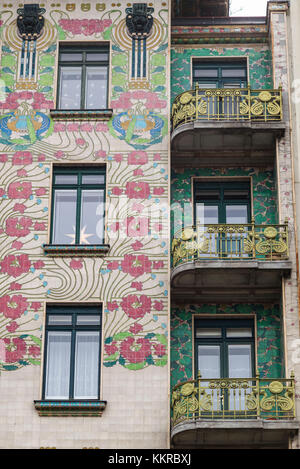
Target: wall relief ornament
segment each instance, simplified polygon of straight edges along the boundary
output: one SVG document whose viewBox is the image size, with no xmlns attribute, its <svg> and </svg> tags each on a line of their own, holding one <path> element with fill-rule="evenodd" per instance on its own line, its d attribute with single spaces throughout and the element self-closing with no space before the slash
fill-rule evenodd
<svg viewBox="0 0 300 469">
<path fill-rule="evenodd" d="M 17 21 L 17 25 L 19 33 L 22 38 L 26 40 L 36 40 L 40 35 L 42 31 L 44 24 L 44 19 L 42 15 L 47 11 L 44 8 L 40 8 L 38 4 L 28 4 L 23 6 L 25 7 L 17 10 L 18 16 Z"/>
</svg>

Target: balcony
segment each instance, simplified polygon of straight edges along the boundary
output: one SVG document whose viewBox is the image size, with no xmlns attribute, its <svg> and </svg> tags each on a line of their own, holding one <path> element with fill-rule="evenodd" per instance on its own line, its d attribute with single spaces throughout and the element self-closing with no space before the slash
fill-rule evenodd
<svg viewBox="0 0 300 469">
<path fill-rule="evenodd" d="M 181 383 L 174 387 L 172 394 L 172 410 L 171 433 L 172 442 L 175 447 L 232 447 L 236 446 L 252 447 L 288 447 L 289 438 L 298 432 L 299 425 L 295 418 L 295 388 L 294 375 L 287 379 L 272 379 L 260 378 L 258 374 L 254 378 L 202 379 L 200 373 L 197 379 Z"/>
<path fill-rule="evenodd" d="M 273 164 L 276 144 L 276 139 L 283 135 L 285 127 L 283 120 L 282 90 L 253 90 L 249 87 L 234 89 L 201 89 L 196 85 L 195 89 L 182 93 L 175 98 L 172 108 L 172 150 L 173 164 L 186 166 L 217 165 L 224 166 L 224 163 L 241 166 L 252 164 L 259 165 Z"/>
<path fill-rule="evenodd" d="M 253 218 L 251 224 L 235 225 L 216 224 L 212 225 L 199 225 L 185 228 L 177 232 L 173 238 L 172 249 L 173 268 L 171 275 L 172 292 L 174 300 L 184 303 L 189 297 L 201 302 L 208 301 L 247 301 L 251 298 L 256 301 L 268 301 L 280 298 L 282 277 L 290 275 L 291 265 L 289 258 L 289 233 L 287 221 L 280 225 L 256 225 Z"/>
</svg>

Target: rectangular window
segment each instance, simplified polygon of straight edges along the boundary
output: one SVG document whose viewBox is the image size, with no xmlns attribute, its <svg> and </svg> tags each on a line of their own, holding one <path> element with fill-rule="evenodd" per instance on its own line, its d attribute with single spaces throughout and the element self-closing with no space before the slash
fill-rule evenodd
<svg viewBox="0 0 300 469">
<path fill-rule="evenodd" d="M 69 45 L 60 47 L 59 56 L 59 70 L 58 97 L 57 108 L 63 110 L 92 110 L 107 109 L 107 104 L 108 71 L 109 49 L 107 46 L 73 46 Z"/>
<path fill-rule="evenodd" d="M 200 88 L 216 88 L 220 89 L 225 88 L 247 88 L 247 64 L 246 60 L 232 61 L 228 60 L 220 61 L 207 61 L 193 60 L 193 88 L 197 82 Z"/>
<path fill-rule="evenodd" d="M 101 308 L 93 306 L 52 306 L 47 309 L 46 324 L 45 355 L 43 393 L 43 399 L 58 399 L 65 400 L 76 399 L 100 399 L 100 355 L 101 333 Z"/>
<path fill-rule="evenodd" d="M 53 176 L 52 211 L 52 219 L 51 244 L 90 245 L 96 245 L 103 244 L 104 240 L 105 168 L 103 167 L 93 168 L 89 167 L 75 168 L 55 168 Z"/>
</svg>

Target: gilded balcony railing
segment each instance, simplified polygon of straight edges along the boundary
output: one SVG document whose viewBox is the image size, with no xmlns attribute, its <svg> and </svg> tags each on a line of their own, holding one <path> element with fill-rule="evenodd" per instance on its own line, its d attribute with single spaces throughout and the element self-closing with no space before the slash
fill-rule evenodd
<svg viewBox="0 0 300 469">
<path fill-rule="evenodd" d="M 249 86 L 245 88 L 231 89 L 227 88 L 223 89 L 200 89 L 197 83 L 195 89 L 182 93 L 175 98 L 172 108 L 172 130 L 185 123 L 201 120 L 202 121 L 239 121 L 243 122 L 248 121 L 259 122 L 282 121 L 282 91 L 281 87 L 277 90 L 252 90 Z"/>
<path fill-rule="evenodd" d="M 202 379 L 200 373 L 197 379 L 181 383 L 173 388 L 171 405 L 172 409 L 172 425 L 174 426 L 181 422 L 202 419 L 207 420 L 246 419 L 268 419 L 272 420 L 295 419 L 295 389 L 294 374 L 292 373 L 290 378 L 284 379 L 272 379 L 260 378 L 258 374 L 253 378 Z"/>
<path fill-rule="evenodd" d="M 255 259 L 264 261 L 285 260 L 289 258 L 288 222 L 278 225 L 256 225 L 253 218 L 251 224 L 209 224 L 186 227 L 175 233 L 172 243 L 172 251 L 173 267 L 182 264 L 198 260 L 216 260 L 220 259 L 227 260 L 243 260 Z"/>
</svg>

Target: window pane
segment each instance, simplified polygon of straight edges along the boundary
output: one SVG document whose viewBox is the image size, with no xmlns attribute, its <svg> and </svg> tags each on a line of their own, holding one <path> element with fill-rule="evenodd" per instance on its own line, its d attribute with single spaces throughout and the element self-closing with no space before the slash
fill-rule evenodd
<svg viewBox="0 0 300 469">
<path fill-rule="evenodd" d="M 203 203 L 197 203 L 196 206 L 196 213 L 197 223 L 204 224 L 217 224 L 219 221 L 219 208 L 218 206 L 214 206 L 206 205 Z"/>
<path fill-rule="evenodd" d="M 59 101 L 59 105 L 60 109 L 80 109 L 81 105 L 81 67 L 60 67 L 60 82 Z"/>
<path fill-rule="evenodd" d="M 252 364 L 251 349 L 251 345 L 229 345 L 228 348 L 229 373 L 229 378 L 247 378 L 252 377 Z"/>
<path fill-rule="evenodd" d="M 245 78 L 246 76 L 246 70 L 244 69 L 222 69 L 222 77 L 238 77 Z"/>
<path fill-rule="evenodd" d="M 71 348 L 71 332 L 48 332 L 47 356 L 46 373 L 45 399 L 68 399 L 69 397 L 70 362 Z"/>
<path fill-rule="evenodd" d="M 198 346 L 198 369 L 201 373 L 201 377 L 204 378 L 215 379 L 220 378 L 220 346 L 208 346 L 202 346 Z"/>
<path fill-rule="evenodd" d="M 105 176 L 101 174 L 102 175 L 98 174 L 99 175 L 82 175 L 82 183 L 85 184 L 104 184 L 105 182 Z"/>
<path fill-rule="evenodd" d="M 60 55 L 60 60 L 63 61 L 82 61 L 82 53 L 78 52 L 62 52 Z"/>
<path fill-rule="evenodd" d="M 86 60 L 89 61 L 108 61 L 108 53 L 104 52 L 103 53 L 93 52 L 88 52 L 86 55 Z"/>
<path fill-rule="evenodd" d="M 70 315 L 49 315 L 48 318 L 48 324 L 51 325 L 72 325 L 72 316 Z"/>
<path fill-rule="evenodd" d="M 56 175 L 55 178 L 55 184 L 77 184 L 77 175 Z"/>
<path fill-rule="evenodd" d="M 217 83 L 205 83 L 199 82 L 198 85 L 199 83 L 199 88 L 202 89 L 216 89 L 217 87 Z"/>
<path fill-rule="evenodd" d="M 86 101 L 85 105 L 86 109 L 103 109 L 107 107 L 107 67 L 87 67 L 86 72 Z"/>
<path fill-rule="evenodd" d="M 80 228 L 80 244 L 100 244 L 103 242 L 104 228 L 104 190 L 83 190 L 82 193 L 81 219 Z"/>
<path fill-rule="evenodd" d="M 75 244 L 76 209 L 77 195 L 77 190 L 55 190 L 54 201 L 53 231 L 52 244 Z"/>
<path fill-rule="evenodd" d="M 100 332 L 77 332 L 76 337 L 75 364 L 74 389 L 74 398 L 79 399 L 97 399 L 99 394 L 98 374 L 99 372 L 99 354 Z"/>
<path fill-rule="evenodd" d="M 197 77 L 202 77 L 217 78 L 218 76 L 218 70 L 216 69 L 194 69 L 194 76 Z"/>
<path fill-rule="evenodd" d="M 252 337 L 252 329 L 250 328 L 228 328 L 226 331 L 226 336 L 230 338 L 237 337 Z"/>
<path fill-rule="evenodd" d="M 227 205 L 226 208 L 226 223 L 231 224 L 247 224 L 248 222 L 248 209 L 247 205 Z"/>
<path fill-rule="evenodd" d="M 78 315 L 77 318 L 77 325 L 100 325 L 100 316 L 96 315 Z"/>
<path fill-rule="evenodd" d="M 197 328 L 196 331 L 196 336 L 197 338 L 202 337 L 220 337 L 222 336 L 221 332 L 221 328 Z"/>
</svg>

